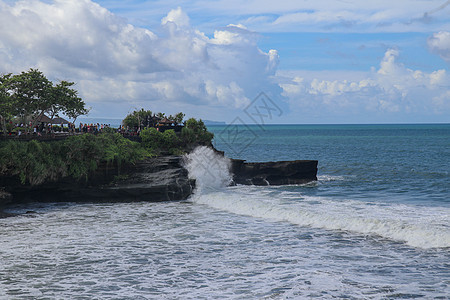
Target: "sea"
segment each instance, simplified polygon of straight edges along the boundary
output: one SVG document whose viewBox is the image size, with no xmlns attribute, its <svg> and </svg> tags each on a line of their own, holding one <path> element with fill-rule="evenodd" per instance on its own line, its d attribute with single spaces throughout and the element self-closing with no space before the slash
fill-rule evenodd
<svg viewBox="0 0 450 300">
<path fill-rule="evenodd" d="M 147 202 L 117 203 L 77 203 L 28 203 L 9 208 L 9 212 L 24 213 L 29 210 L 36 212 L 0 220 L 0 299 L 450 299 L 450 124 L 364 125 L 241 125 L 208 126 L 215 135 L 214 146 L 228 157 L 250 161 L 318 160 L 318 181 L 300 185 L 276 186 L 254 186 L 230 185 L 229 160 L 205 148 L 198 148 L 184 160 L 191 176 L 197 180 L 196 193 L 185 201 L 154 203 Z"/>
</svg>

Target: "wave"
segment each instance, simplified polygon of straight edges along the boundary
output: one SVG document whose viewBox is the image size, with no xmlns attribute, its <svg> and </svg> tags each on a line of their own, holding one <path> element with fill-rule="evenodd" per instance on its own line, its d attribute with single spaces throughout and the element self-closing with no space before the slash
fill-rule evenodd
<svg viewBox="0 0 450 300">
<path fill-rule="evenodd" d="M 339 181 L 341 181 L 348 180 L 349 176 L 335 175 L 318 175 L 318 181 L 321 182 Z M 353 175 L 352 177 L 354 177 Z"/>
<path fill-rule="evenodd" d="M 362 234 L 376 235 L 393 240 L 404 242 L 410 246 L 422 248 L 433 248 L 450 247 L 450 231 L 448 225 L 449 214 L 448 210 L 442 208 L 410 206 L 410 205 L 372 203 L 352 200 L 342 201 L 321 197 L 306 197 L 294 192 L 288 192 L 275 188 L 247 186 L 226 187 L 232 178 L 228 168 L 229 164 L 224 157 L 212 155 L 207 148 L 192 152 L 191 158 L 187 160 L 187 166 L 190 173 L 197 181 L 199 188 L 191 198 L 195 203 L 204 204 L 214 208 L 237 214 L 277 221 L 283 221 L 298 225 L 329 230 L 342 230 Z M 208 158 L 200 159 L 205 153 Z M 209 162 L 206 168 L 204 162 Z"/>
</svg>

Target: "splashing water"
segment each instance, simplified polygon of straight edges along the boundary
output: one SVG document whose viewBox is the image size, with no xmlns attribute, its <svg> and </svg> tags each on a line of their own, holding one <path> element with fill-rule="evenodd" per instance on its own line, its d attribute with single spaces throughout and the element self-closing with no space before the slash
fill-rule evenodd
<svg viewBox="0 0 450 300">
<path fill-rule="evenodd" d="M 208 191 L 221 189 L 231 184 L 232 180 L 232 176 L 230 169 L 231 161 L 227 158 L 217 153 L 211 148 L 204 146 L 200 146 L 184 157 L 184 164 L 189 173 L 189 178 L 196 180 L 196 193 L 200 194 Z"/>
<path fill-rule="evenodd" d="M 282 186 L 278 188 L 254 187 L 237 186 L 233 188 L 226 188 L 232 181 L 232 175 L 230 171 L 230 160 L 207 147 L 202 146 L 197 148 L 191 153 L 185 157 L 185 166 L 188 170 L 190 178 L 196 179 L 197 189 L 191 200 L 199 204 L 203 204 L 224 211 L 274 221 L 282 221 L 304 226 L 329 230 L 342 230 L 359 234 L 371 234 L 394 240 L 405 242 L 410 246 L 422 248 L 450 247 L 450 233 L 446 227 L 448 215 L 437 208 L 417 208 L 413 206 L 394 204 L 390 206 L 380 205 L 351 200 L 343 202 L 328 198 L 304 196 L 297 192 L 287 193 L 294 201 L 286 201 Z"/>
</svg>

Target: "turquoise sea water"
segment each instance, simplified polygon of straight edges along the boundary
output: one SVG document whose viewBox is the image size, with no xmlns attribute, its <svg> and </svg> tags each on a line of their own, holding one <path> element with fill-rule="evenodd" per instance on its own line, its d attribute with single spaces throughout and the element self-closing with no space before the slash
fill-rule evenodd
<svg viewBox="0 0 450 300">
<path fill-rule="evenodd" d="M 256 125 L 238 126 L 238 131 L 232 126 L 209 126 L 210 130 L 215 133 L 215 147 L 225 152 L 228 156 L 249 161 L 268 161 L 306 159 L 319 160 L 319 178 L 341 178 L 341 179 L 319 187 L 312 193 L 343 199 L 350 197 L 372 201 L 410 203 L 450 207 L 450 124 L 418 124 L 416 125 L 268 125 L 261 127 Z"/>
<path fill-rule="evenodd" d="M 215 134 L 215 146 L 231 157 L 255 161 L 314 159 L 319 161 L 318 182 L 303 185 L 255 187 L 223 185 L 231 177 L 226 168 L 227 160 L 203 150 L 192 153 L 187 163 L 191 175 L 197 179 L 199 189 L 188 201 L 161 203 L 68 203 L 32 204 L 10 208 L 14 212 L 37 211 L 34 215 L 0 220 L 0 299 L 415 299 L 448 299 L 450 292 L 450 124 L 439 125 L 329 125 L 209 126 Z"/>
</svg>

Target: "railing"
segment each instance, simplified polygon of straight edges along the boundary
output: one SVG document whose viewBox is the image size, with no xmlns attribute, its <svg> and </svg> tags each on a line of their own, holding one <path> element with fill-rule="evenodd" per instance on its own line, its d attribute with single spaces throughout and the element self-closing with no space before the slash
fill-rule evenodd
<svg viewBox="0 0 450 300">
<path fill-rule="evenodd" d="M 3 133 L 0 133 L 0 140 L 6 140 L 27 141 L 33 140 L 44 141 L 50 141 L 61 140 L 65 139 L 70 136 L 83 134 L 81 133 L 76 133 L 78 132 L 73 133 L 63 132 L 54 132 L 52 133 L 42 133 L 38 134 L 36 133 L 26 134 L 26 133 L 19 135 L 14 134 L 10 135 L 3 135 Z"/>
</svg>

